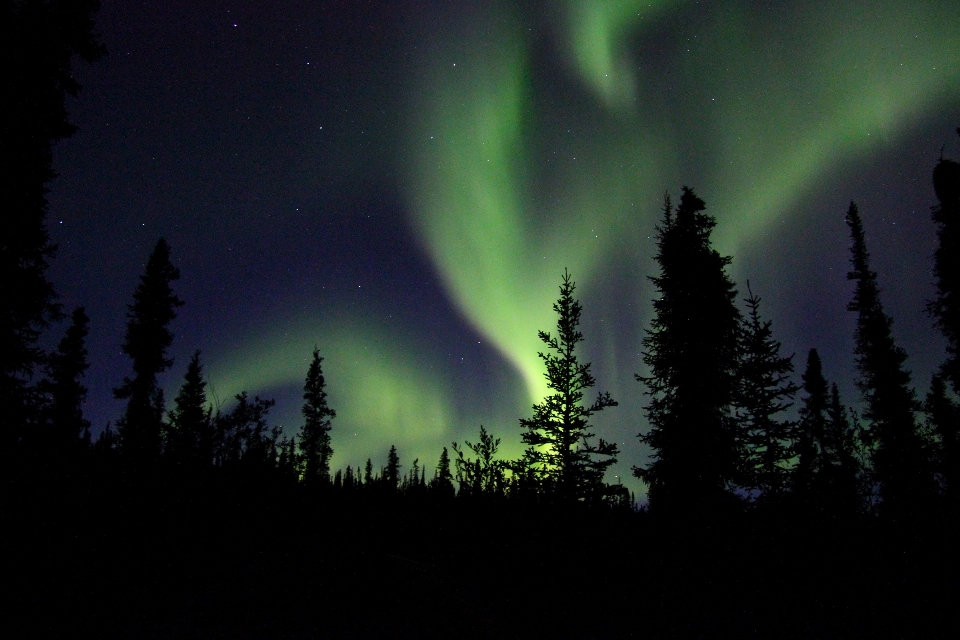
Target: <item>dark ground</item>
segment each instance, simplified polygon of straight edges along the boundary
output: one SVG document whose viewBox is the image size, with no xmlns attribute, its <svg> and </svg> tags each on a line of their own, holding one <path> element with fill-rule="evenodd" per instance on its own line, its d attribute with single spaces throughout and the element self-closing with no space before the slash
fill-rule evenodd
<svg viewBox="0 0 960 640">
<path fill-rule="evenodd" d="M 743 516 L 707 522 L 664 523 L 645 514 L 564 512 L 533 505 L 447 503 L 443 506 L 410 500 L 291 495 L 265 490 L 238 493 L 223 491 L 128 491 L 94 484 L 66 499 L 50 493 L 9 502 L 11 542 L 7 548 L 9 625 L 21 637 L 263 638 L 470 637 L 805 638 L 953 638 L 960 627 L 955 534 L 942 521 L 892 532 L 870 521 L 841 524 L 785 517 L 774 522 Z"/>
</svg>

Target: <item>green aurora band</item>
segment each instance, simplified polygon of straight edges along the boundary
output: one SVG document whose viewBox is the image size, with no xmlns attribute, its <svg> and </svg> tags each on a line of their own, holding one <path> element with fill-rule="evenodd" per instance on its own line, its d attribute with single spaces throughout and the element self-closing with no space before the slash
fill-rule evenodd
<svg viewBox="0 0 960 640">
<path fill-rule="evenodd" d="M 672 140 L 703 140 L 698 164 L 711 168 L 702 190 L 714 210 L 724 212 L 715 240 L 721 251 L 735 255 L 740 247 L 762 239 L 807 190 L 837 163 L 867 152 L 960 89 L 960 17 L 948 4 L 877 3 L 867 16 L 860 8 L 840 3 L 815 13 L 785 6 L 763 12 L 726 2 L 683 24 L 683 2 L 673 14 L 651 2 L 568 2 L 563 20 L 567 49 L 561 53 L 588 93 L 596 96 L 592 111 L 566 117 L 581 132 L 545 151 L 542 139 L 556 139 L 554 101 L 532 94 L 535 82 L 528 32 L 507 5 L 494 4 L 430 49 L 410 130 L 414 159 L 410 181 L 417 226 L 457 305 L 522 373 L 532 402 L 545 392 L 536 331 L 553 325 L 551 306 L 559 274 L 566 265 L 588 287 L 635 213 L 633 204 L 674 185 L 685 152 L 651 132 L 670 131 Z M 643 82 L 648 44 L 669 50 L 674 99 L 652 96 L 666 85 Z M 647 25 L 658 38 L 671 26 L 672 44 L 644 40 Z M 652 231 L 656 208 L 640 211 Z"/>
<path fill-rule="evenodd" d="M 242 390 L 268 390 L 286 386 L 302 387 L 314 345 L 318 346 L 324 358 L 323 367 L 327 381 L 330 406 L 336 410 L 333 467 L 358 466 L 369 457 L 379 460 L 391 443 L 402 443 L 405 463 L 418 457 L 428 465 L 433 464 L 441 447 L 448 442 L 454 424 L 453 391 L 438 372 L 421 366 L 425 354 L 405 350 L 391 337 L 397 333 L 396 327 L 375 326 L 362 318 L 325 310 L 321 321 L 311 316 L 289 322 L 271 333 L 259 333 L 245 341 L 245 349 L 224 360 L 214 360 L 209 366 L 209 377 L 218 398 L 228 407 L 231 398 Z M 299 429 L 299 420 L 284 430 L 290 436 Z M 385 443 L 381 452 L 374 443 Z M 287 409 L 284 413 L 298 416 Z"/>
<path fill-rule="evenodd" d="M 416 41 L 406 85 L 408 126 L 397 146 L 415 229 L 457 308 L 521 375 L 530 404 L 546 393 L 536 331 L 555 327 L 553 306 L 562 269 L 570 268 L 582 299 L 604 299 L 603 280 L 612 269 L 636 270 L 637 331 L 619 343 L 638 352 L 650 291 L 639 269 L 649 265 L 652 235 L 662 191 L 692 182 L 718 215 L 717 249 L 732 255 L 775 232 L 822 179 L 842 164 L 855 163 L 895 140 L 926 113 L 960 99 L 960 13 L 953 2 L 917 2 L 825 3 L 816 10 L 782 3 L 760 9 L 753 3 L 700 3 L 567 0 L 533 30 L 522 7 L 503 2 L 472 3 L 469 19 L 454 17 Z M 286 324 L 215 366 L 228 374 L 215 382 L 224 394 L 302 383 L 311 349 L 318 335 L 335 410 L 335 464 L 356 464 L 396 441 L 406 462 L 417 456 L 431 466 L 443 445 L 478 426 L 456 416 L 457 393 L 433 369 L 427 353 L 399 349 L 405 329 L 347 317 L 331 320 L 324 315 Z M 600 388 L 640 395 L 632 378 L 638 359 L 617 358 L 610 341 L 585 331 Z M 519 451 L 519 435 L 494 426 L 508 456 Z M 639 463 L 635 441 L 621 445 L 623 465 Z M 566 75 L 544 78 L 544 59 L 554 62 Z M 643 426 L 631 415 L 624 431 L 634 435 Z"/>
</svg>

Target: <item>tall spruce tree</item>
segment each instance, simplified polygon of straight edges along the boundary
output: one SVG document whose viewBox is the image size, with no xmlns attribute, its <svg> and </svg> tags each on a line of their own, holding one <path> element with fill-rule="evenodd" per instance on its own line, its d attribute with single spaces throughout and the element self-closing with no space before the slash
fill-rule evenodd
<svg viewBox="0 0 960 640">
<path fill-rule="evenodd" d="M 793 452 L 798 460 L 792 474 L 792 491 L 798 504 L 807 510 L 814 510 L 820 505 L 819 486 L 820 473 L 824 463 L 823 444 L 826 438 L 829 397 L 828 384 L 822 372 L 822 362 L 816 349 L 811 349 L 808 354 L 806 367 L 802 377 L 802 388 L 805 395 L 801 398 L 800 417 Z"/>
<path fill-rule="evenodd" d="M 937 227 L 938 245 L 934 258 L 934 275 L 936 279 L 936 296 L 928 307 L 936 321 L 936 325 L 947 339 L 947 357 L 940 370 L 933 378 L 925 404 L 929 424 L 937 438 L 937 470 L 943 484 L 951 513 L 956 514 L 960 509 L 960 404 L 957 399 L 960 394 L 960 258 L 960 163 L 941 157 L 933 172 L 933 183 L 938 202 L 932 209 L 932 217 Z"/>
<path fill-rule="evenodd" d="M 941 372 L 933 375 L 930 388 L 925 401 L 924 408 L 930 429 L 937 437 L 936 456 L 936 467 L 945 491 L 948 505 L 953 514 L 957 514 L 960 509 L 960 407 L 948 394 L 947 385 Z"/>
<path fill-rule="evenodd" d="M 73 311 L 70 324 L 55 353 L 51 354 L 47 363 L 48 377 L 44 385 L 49 397 L 49 420 L 47 436 L 44 440 L 44 449 L 48 455 L 58 458 L 74 455 L 80 450 L 89 446 L 89 430 L 90 422 L 83 417 L 83 407 L 88 389 L 83 385 L 83 378 L 89 366 L 85 344 L 89 329 L 89 319 L 82 306 Z"/>
<path fill-rule="evenodd" d="M 328 406 L 322 367 L 323 358 L 319 355 L 319 351 L 315 346 L 305 382 L 302 411 L 305 421 L 298 435 L 299 442 L 301 471 L 303 482 L 309 486 L 320 486 L 329 482 L 330 470 L 330 460 L 333 453 L 330 432 L 332 419 L 336 417 L 336 412 Z"/>
<path fill-rule="evenodd" d="M 862 221 L 855 203 L 851 203 L 846 218 L 851 234 L 851 269 L 847 278 L 855 282 L 854 296 L 847 309 L 857 314 L 855 355 L 858 372 L 857 383 L 866 406 L 864 414 L 870 424 L 876 443 L 872 458 L 875 479 L 879 485 L 882 511 L 893 520 L 904 521 L 926 506 L 933 491 L 932 472 L 928 444 L 922 436 L 915 419 L 918 404 L 909 374 L 905 367 L 906 353 L 895 344 L 891 330 L 892 320 L 883 310 L 876 273 L 870 267 Z"/>
<path fill-rule="evenodd" d="M 208 466 L 212 464 L 213 454 L 213 439 L 211 408 L 207 405 L 206 388 L 207 384 L 203 376 L 203 368 L 200 357 L 201 353 L 198 349 L 190 360 L 182 385 L 174 402 L 174 409 L 170 411 L 166 426 L 165 453 L 175 464 L 193 466 Z"/>
<path fill-rule="evenodd" d="M 824 488 L 825 511 L 834 516 L 844 517 L 857 514 L 861 509 L 860 480 L 864 470 L 860 464 L 857 452 L 858 443 L 856 433 L 845 406 L 842 402 L 837 384 L 831 383 L 829 400 L 826 411 L 826 426 L 824 448 L 824 460 L 825 466 L 821 471 L 825 476 L 823 484 Z"/>
<path fill-rule="evenodd" d="M 149 258 L 139 284 L 134 293 L 134 302 L 128 307 L 126 336 L 122 351 L 132 359 L 133 376 L 125 378 L 122 385 L 114 390 L 115 398 L 127 400 L 126 411 L 116 423 L 121 451 L 128 460 L 139 462 L 154 459 L 160 453 L 164 407 L 162 390 L 158 384 L 158 376 L 172 365 L 172 360 L 166 356 L 173 339 L 169 325 L 176 316 L 176 310 L 185 303 L 172 291 L 171 283 L 179 278 L 179 270 L 170 262 L 170 246 L 161 237 Z"/>
<path fill-rule="evenodd" d="M 705 203 L 685 186 L 675 215 L 668 195 L 657 237 L 659 276 L 650 278 L 660 294 L 653 301 L 655 315 L 644 341 L 644 361 L 650 373 L 635 377 L 646 386 L 650 402 L 644 409 L 650 430 L 639 435 L 641 441 L 652 449 L 653 461 L 643 468 L 634 468 L 635 475 L 648 484 L 651 510 L 664 512 L 707 513 L 717 510 L 732 497 L 728 486 L 734 481 L 738 463 L 732 412 L 737 386 L 736 378 L 741 317 L 735 305 L 736 289 L 725 271 L 731 260 L 711 247 L 710 235 L 717 222 L 705 212 Z"/>
<path fill-rule="evenodd" d="M 372 460 L 368 458 L 365 464 L 363 478 L 363 485 L 367 487 L 371 487 L 374 481 Z"/>
<path fill-rule="evenodd" d="M 929 306 L 938 327 L 947 339 L 947 359 L 943 366 L 944 376 L 952 387 L 954 394 L 960 394 L 960 257 L 960 180 L 960 163 L 949 159 L 941 158 L 933 171 L 933 184 L 939 204 L 932 208 L 932 218 L 937 226 L 938 246 L 934 256 L 934 275 L 936 279 L 936 296 Z"/>
<path fill-rule="evenodd" d="M 72 61 L 76 56 L 91 62 L 103 55 L 104 49 L 93 30 L 93 17 L 99 6 L 98 0 L 76 0 L 69 2 L 6 2 L 3 11 L 5 50 L 5 115 L 3 122 L 2 170 L 5 181 L 3 230 L 0 239 L 0 387 L 0 454 L 10 451 L 24 436 L 29 422 L 37 425 L 41 397 L 31 381 L 45 358 L 37 340 L 50 321 L 59 319 L 62 314 L 46 270 L 55 253 L 46 226 L 47 186 L 55 176 L 52 166 L 52 148 L 55 141 L 69 137 L 76 128 L 69 123 L 65 97 L 77 97 L 80 87 L 72 73 Z"/>
<path fill-rule="evenodd" d="M 398 453 L 395 445 L 391 445 L 388 454 L 387 464 L 382 475 L 382 479 L 385 486 L 390 492 L 398 489 L 401 476 L 400 470 L 401 466 Z"/>
<path fill-rule="evenodd" d="M 442 498 L 446 498 L 453 497 L 455 490 L 453 484 L 453 477 L 450 458 L 447 448 L 443 447 L 430 487 L 436 494 Z"/>
<path fill-rule="evenodd" d="M 792 356 L 780 356 L 781 343 L 773 338 L 770 320 L 763 321 L 759 314 L 760 298 L 751 291 L 748 284 L 749 296 L 746 300 L 748 315 L 742 327 L 736 416 L 738 443 L 742 463 L 739 484 L 756 493 L 758 503 L 776 504 L 782 501 L 789 488 L 795 422 L 781 417 L 791 406 L 798 388 L 791 378 L 793 371 Z"/>
<path fill-rule="evenodd" d="M 537 333 L 548 351 L 537 353 L 546 366 L 545 376 L 551 393 L 540 403 L 533 405 L 533 418 L 520 420 L 523 442 L 528 446 L 525 457 L 537 471 L 545 489 L 553 493 L 562 501 L 595 501 L 603 499 L 605 492 L 604 476 L 606 469 L 616 461 L 617 447 L 601 438 L 594 444 L 595 434 L 587 420 L 595 413 L 618 404 L 608 392 L 600 393 L 591 405 L 583 405 L 584 392 L 595 385 L 590 363 L 580 363 L 575 351 L 577 346 L 584 338 L 578 328 L 582 311 L 581 303 L 573 297 L 576 285 L 565 269 L 560 287 L 560 297 L 552 307 L 558 315 L 556 336 L 542 330 Z"/>
</svg>

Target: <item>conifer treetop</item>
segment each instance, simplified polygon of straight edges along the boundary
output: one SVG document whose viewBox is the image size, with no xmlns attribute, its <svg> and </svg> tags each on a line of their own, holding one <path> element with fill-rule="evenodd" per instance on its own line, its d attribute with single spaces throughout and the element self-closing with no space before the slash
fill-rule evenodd
<svg viewBox="0 0 960 640">
<path fill-rule="evenodd" d="M 545 378 L 552 393 L 533 406 L 533 418 L 520 419 L 523 441 L 528 447 L 525 454 L 526 463 L 537 470 L 546 486 L 563 500 L 587 499 L 602 490 L 603 476 L 607 468 L 614 463 L 619 452 L 616 445 L 601 439 L 594 444 L 595 437 L 588 420 L 594 413 L 618 404 L 608 392 L 600 393 L 591 405 L 583 405 L 584 392 L 596 384 L 589 363 L 581 363 L 576 356 L 576 347 L 584 338 L 578 328 L 583 306 L 573 296 L 576 285 L 565 268 L 560 287 L 560 297 L 552 307 L 558 315 L 556 335 L 541 330 L 537 334 L 548 350 L 537 353 L 546 366 Z"/>
</svg>

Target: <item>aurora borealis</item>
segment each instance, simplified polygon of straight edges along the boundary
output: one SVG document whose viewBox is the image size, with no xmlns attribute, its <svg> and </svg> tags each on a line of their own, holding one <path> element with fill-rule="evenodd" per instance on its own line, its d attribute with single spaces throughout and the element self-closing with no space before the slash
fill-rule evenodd
<svg viewBox="0 0 960 640">
<path fill-rule="evenodd" d="M 815 3 L 574 1 L 536 2 L 202 2 L 104 2 L 97 21 L 110 57 L 78 72 L 84 91 L 70 109 L 80 132 L 57 148 L 48 223 L 61 251 L 50 273 L 67 308 L 84 303 L 92 319 L 88 415 L 98 429 L 121 413 L 110 393 L 130 367 L 120 353 L 125 309 L 151 246 L 164 235 L 183 276 L 176 288 L 187 303 L 173 327 L 175 365 L 163 381 L 172 399 L 193 349 L 200 348 L 216 395 L 222 402 L 243 389 L 279 400 L 271 416 L 292 434 L 299 423 L 300 390 L 314 343 L 320 348 L 334 410 L 334 467 L 380 461 L 395 443 L 406 468 L 415 457 L 430 467 L 450 440 L 474 439 L 481 423 L 502 440 L 505 456 L 520 452 L 520 419 L 544 391 L 537 329 L 552 330 L 560 274 L 569 267 L 584 305 L 585 360 L 620 405 L 597 418 L 600 434 L 620 444 L 618 472 L 635 489 L 627 469 L 646 458 L 635 436 L 643 425 L 640 343 L 649 320 L 654 230 L 664 191 L 693 185 L 718 220 L 715 245 L 734 258 L 731 274 L 743 292 L 749 279 L 788 354 L 817 347 L 846 401 L 855 405 L 845 212 L 850 199 L 859 203 L 885 302 L 921 392 L 944 350 L 923 307 L 932 294 L 931 171 L 940 153 L 960 157 L 960 15 L 954 2 Z"/>
</svg>

